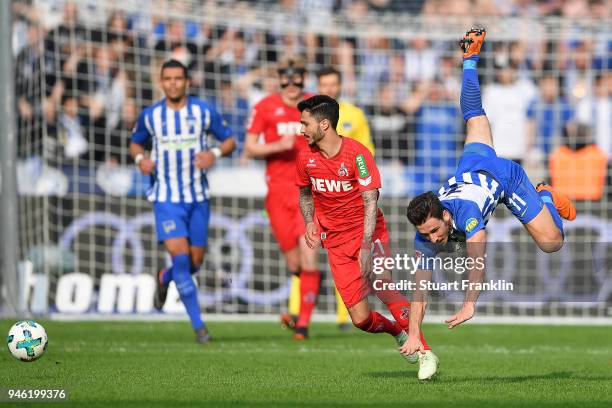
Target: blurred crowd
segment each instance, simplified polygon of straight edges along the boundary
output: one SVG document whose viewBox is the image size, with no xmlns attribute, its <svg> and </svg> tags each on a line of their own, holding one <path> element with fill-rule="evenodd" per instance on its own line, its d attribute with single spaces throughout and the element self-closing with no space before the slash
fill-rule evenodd
<svg viewBox="0 0 612 408">
<path fill-rule="evenodd" d="M 461 58 L 456 41 L 427 32 L 440 16 L 477 17 L 526 17 L 513 38 L 491 36 L 479 65 L 485 110 L 491 120 L 497 153 L 552 176 L 583 157 L 586 163 L 603 163 L 605 177 L 612 152 L 612 26 L 610 0 L 343 0 L 217 1 L 153 0 L 147 3 L 134 0 L 113 1 L 25 0 L 14 2 L 13 48 L 16 62 L 16 86 L 20 158 L 44 147 L 47 157 L 59 163 L 103 163 L 128 164 L 127 146 L 133 125 L 141 109 L 160 97 L 158 82 L 160 62 L 173 57 L 189 67 L 191 79 L 190 93 L 216 103 L 240 143 L 234 158 L 238 164 L 250 107 L 265 95 L 277 90 L 274 64 L 282 54 L 299 53 L 306 56 L 311 74 L 324 65 L 335 65 L 343 74 L 343 97 L 366 110 L 379 161 L 404 166 L 416 182 L 436 184 L 454 170 L 465 133 L 458 103 L 461 80 Z M 419 19 L 426 25 L 418 30 L 389 28 L 383 23 L 402 16 Z M 263 10 L 264 24 L 237 24 L 236 19 L 260 19 Z M 532 17 L 561 17 L 549 26 Z M 307 89 L 316 90 L 316 76 L 310 74 Z M 588 156 L 571 156 L 586 147 L 592 147 Z"/>
</svg>

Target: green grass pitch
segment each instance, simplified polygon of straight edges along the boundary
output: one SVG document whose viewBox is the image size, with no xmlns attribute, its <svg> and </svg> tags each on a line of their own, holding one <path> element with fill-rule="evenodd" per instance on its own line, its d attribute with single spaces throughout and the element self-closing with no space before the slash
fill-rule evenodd
<svg viewBox="0 0 612 408">
<path fill-rule="evenodd" d="M 49 334 L 49 347 L 45 356 L 33 363 L 23 363 L 12 358 L 7 349 L 0 355 L 0 387 L 31 388 L 66 388 L 69 394 L 68 401 L 52 406 L 97 407 L 189 407 L 193 406 L 296 407 L 354 407 L 358 406 L 437 407 L 612 407 L 612 329 L 608 327 L 539 326 L 519 325 L 466 325 L 450 331 L 441 324 L 425 326 L 426 333 L 441 362 L 439 377 L 434 382 L 420 383 L 416 378 L 417 366 L 410 365 L 396 352 L 394 340 L 386 334 L 368 334 L 355 331 L 339 332 L 334 324 L 314 324 L 309 342 L 295 342 L 278 324 L 250 322 L 212 322 L 208 324 L 215 341 L 206 345 L 197 345 L 187 322 L 61 322 L 40 320 Z M 6 333 L 13 322 L 1 321 Z M 30 407 L 37 404 L 21 404 Z"/>
</svg>

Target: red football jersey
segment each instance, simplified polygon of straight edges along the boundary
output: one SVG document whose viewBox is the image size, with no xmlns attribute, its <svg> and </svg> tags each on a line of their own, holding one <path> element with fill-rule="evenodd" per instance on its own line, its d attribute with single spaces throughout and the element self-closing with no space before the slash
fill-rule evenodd
<svg viewBox="0 0 612 408">
<path fill-rule="evenodd" d="M 307 142 L 300 132 L 301 126 L 300 122 L 301 114 L 297 107 L 290 107 L 284 103 L 280 93 L 275 93 L 264 98 L 254 106 L 247 128 L 248 133 L 263 134 L 265 143 L 277 142 L 283 136 L 296 136 L 295 147 L 291 150 L 275 154 L 267 157 L 266 174 L 266 181 L 269 188 L 280 185 L 289 185 L 294 186 L 295 176 L 295 160 L 299 151 L 307 146 Z M 305 94 L 304 99 L 309 98 L 312 94 Z"/>
<path fill-rule="evenodd" d="M 381 180 L 379 171 L 369 150 L 359 142 L 343 136 L 340 151 L 333 157 L 326 159 L 316 147 L 306 148 L 299 152 L 297 163 L 297 175 L 296 184 L 301 187 L 310 185 L 313 193 L 315 208 L 315 216 L 319 224 L 322 235 L 322 242 L 325 247 L 333 247 L 347 241 L 347 234 L 357 237 L 363 237 L 364 223 L 364 205 L 361 192 L 381 188 Z M 377 215 L 377 222 L 385 222 L 382 213 L 379 208 Z"/>
</svg>

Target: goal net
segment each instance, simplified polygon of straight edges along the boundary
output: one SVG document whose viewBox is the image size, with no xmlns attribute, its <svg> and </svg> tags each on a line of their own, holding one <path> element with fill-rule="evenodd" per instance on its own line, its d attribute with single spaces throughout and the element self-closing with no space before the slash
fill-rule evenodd
<svg viewBox="0 0 612 408">
<path fill-rule="evenodd" d="M 405 217 L 408 200 L 423 191 L 436 190 L 454 173 L 466 133 L 458 104 L 462 72 L 457 40 L 470 26 L 487 26 L 487 44 L 478 66 L 485 108 L 492 124 L 497 154 L 521 162 L 534 183 L 545 179 L 575 197 L 579 217 L 566 225 L 567 244 L 561 253 L 549 256 L 537 251 L 529 235 L 502 205 L 488 225 L 489 244 L 487 278 L 514 282 L 514 290 L 483 293 L 479 314 L 495 316 L 609 317 L 612 288 L 609 254 L 612 233 L 608 158 L 612 152 L 610 113 L 612 42 L 609 19 L 592 16 L 585 19 L 469 16 L 436 10 L 433 2 L 406 2 L 407 11 L 384 13 L 366 9 L 363 2 L 301 1 L 276 2 L 107 0 L 63 2 L 15 1 L 13 35 L 18 142 L 19 236 L 22 306 L 35 313 L 152 313 L 152 277 L 169 262 L 155 238 L 151 204 L 143 197 L 150 181 L 139 174 L 129 158 L 127 149 L 135 120 L 142 109 L 161 97 L 158 77 L 161 62 L 172 57 L 188 65 L 192 80 L 189 93 L 215 103 L 233 130 L 239 146 L 233 157 L 220 160 L 210 173 L 212 215 L 209 246 L 201 272 L 196 277 L 204 313 L 249 314 L 276 314 L 285 309 L 290 279 L 262 206 L 266 191 L 262 163 L 242 157 L 246 121 L 252 106 L 265 95 L 278 89 L 273 66 L 283 54 L 303 54 L 308 60 L 307 90 L 316 92 L 316 70 L 331 64 L 342 73 L 342 98 L 365 110 L 383 179 L 380 203 L 386 216 L 395 253 L 413 255 L 414 230 Z M 318 313 L 332 314 L 336 308 L 333 284 L 324 252 L 318 259 L 325 278 L 317 307 Z M 459 293 L 432 293 L 431 311 L 442 314 L 456 309 Z M 436 271 L 436 281 L 451 280 L 452 271 Z M 166 312 L 182 311 L 175 295 Z M 396 278 L 410 278 L 403 271 Z"/>
</svg>

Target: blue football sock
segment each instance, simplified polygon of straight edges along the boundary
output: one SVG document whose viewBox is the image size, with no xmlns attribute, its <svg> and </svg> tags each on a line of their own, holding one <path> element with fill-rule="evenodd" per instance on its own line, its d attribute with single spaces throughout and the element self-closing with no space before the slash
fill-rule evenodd
<svg viewBox="0 0 612 408">
<path fill-rule="evenodd" d="M 463 60 L 463 77 L 461 90 L 460 103 L 464 119 L 466 121 L 472 117 L 485 115 L 485 111 L 482 107 L 481 94 L 477 71 L 476 67 L 479 58 L 478 54 Z"/>
<path fill-rule="evenodd" d="M 561 218 L 554 204 L 553 198 L 550 192 L 545 190 L 541 190 L 538 194 L 539 194 L 542 200 L 547 207 L 553 219 L 555 224 L 559 229 L 562 235 L 564 236 L 563 223 Z"/>
<path fill-rule="evenodd" d="M 192 327 L 197 330 L 204 326 L 203 322 L 200 315 L 200 308 L 198 300 L 198 293 L 197 288 L 193 280 L 190 272 L 191 268 L 191 263 L 189 255 L 185 254 L 181 254 L 176 256 L 172 259 L 173 263 L 173 280 L 174 280 L 182 302 L 185 306 L 188 315 L 191 321 Z"/>
</svg>

